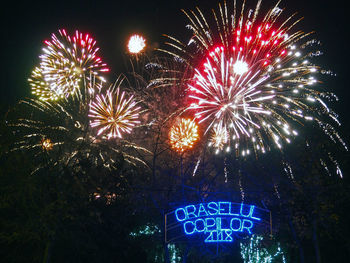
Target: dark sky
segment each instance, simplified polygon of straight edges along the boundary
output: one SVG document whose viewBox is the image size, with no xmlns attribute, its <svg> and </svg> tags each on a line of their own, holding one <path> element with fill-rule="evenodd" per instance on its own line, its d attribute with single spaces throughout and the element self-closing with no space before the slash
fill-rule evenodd
<svg viewBox="0 0 350 263">
<path fill-rule="evenodd" d="M 39 62 L 38 57 L 42 47 L 43 40 L 49 39 L 51 34 L 61 28 L 72 30 L 78 29 L 84 32 L 89 32 L 97 41 L 97 45 L 101 47 L 100 54 L 103 59 L 111 68 L 111 74 L 117 75 L 121 70 L 121 55 L 125 50 L 127 36 L 134 32 L 140 32 L 146 35 L 149 43 L 160 42 L 162 33 L 170 34 L 181 38 L 185 30 L 186 19 L 179 9 L 186 9 L 193 8 L 197 5 L 203 10 L 218 6 L 216 0 L 176 0 L 166 1 L 157 0 L 141 1 L 137 0 L 129 1 L 93 1 L 89 0 L 81 1 L 49 1 L 27 1 L 23 3 L 15 1 L 6 1 L 7 7 L 2 6 L 0 10 L 2 47 L 1 52 L 1 105 L 12 105 L 20 99 L 30 94 L 30 88 L 26 81 L 35 65 Z M 286 9 L 285 14 L 297 13 L 306 18 L 300 23 L 304 31 L 316 31 L 316 37 L 323 42 L 322 49 L 324 53 L 322 60 L 325 68 L 330 68 L 338 74 L 336 78 L 327 83 L 327 88 L 339 95 L 341 100 L 335 107 L 340 114 L 342 122 L 349 122 L 350 118 L 347 109 L 350 94 L 347 80 L 349 55 L 348 56 L 349 42 L 344 41 L 349 33 L 349 16 L 346 12 L 345 2 L 341 1 L 291 0 L 283 0 L 280 6 Z M 262 6 L 271 7 L 275 1 L 264 0 Z M 246 0 L 254 5 L 255 0 Z"/>
</svg>

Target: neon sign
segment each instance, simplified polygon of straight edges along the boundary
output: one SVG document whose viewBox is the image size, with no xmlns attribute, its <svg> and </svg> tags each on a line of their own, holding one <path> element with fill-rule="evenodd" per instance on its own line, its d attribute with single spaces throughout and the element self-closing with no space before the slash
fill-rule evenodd
<svg viewBox="0 0 350 263">
<path fill-rule="evenodd" d="M 254 206 L 241 203 L 237 203 L 222 201 L 216 202 L 203 203 L 181 207 L 172 212 L 174 220 L 172 225 L 169 229 L 176 227 L 176 225 L 180 224 L 183 232 L 188 238 L 196 235 L 200 235 L 204 236 L 204 242 L 208 243 L 227 242 L 234 242 L 234 237 L 238 234 L 246 234 L 250 235 L 254 232 L 256 224 L 261 224 L 263 220 L 262 220 L 268 211 Z"/>
</svg>

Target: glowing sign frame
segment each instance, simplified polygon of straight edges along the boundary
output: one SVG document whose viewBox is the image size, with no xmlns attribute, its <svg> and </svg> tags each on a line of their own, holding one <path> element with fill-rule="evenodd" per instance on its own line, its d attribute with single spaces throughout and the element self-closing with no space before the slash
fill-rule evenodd
<svg viewBox="0 0 350 263">
<path fill-rule="evenodd" d="M 205 236 L 204 241 L 206 243 L 233 242 L 235 234 L 245 234 L 252 235 L 255 224 L 260 224 L 267 221 L 268 216 L 271 222 L 271 215 L 269 210 L 259 208 L 253 205 L 248 205 L 241 203 L 236 203 L 224 201 L 214 201 L 206 203 L 201 203 L 194 205 L 193 204 L 178 208 L 175 210 L 167 214 L 165 218 L 166 234 L 165 238 L 166 242 L 172 241 L 167 239 L 167 233 L 173 229 L 177 229 L 177 232 L 181 231 L 187 237 L 191 237 L 195 234 L 200 234 Z M 181 230 L 179 230 L 179 225 L 181 226 Z"/>
</svg>

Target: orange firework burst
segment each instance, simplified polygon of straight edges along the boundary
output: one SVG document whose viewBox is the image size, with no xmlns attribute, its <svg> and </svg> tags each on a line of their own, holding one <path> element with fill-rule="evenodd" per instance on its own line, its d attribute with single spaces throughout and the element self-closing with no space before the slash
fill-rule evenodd
<svg viewBox="0 0 350 263">
<path fill-rule="evenodd" d="M 53 147 L 53 145 L 51 140 L 47 138 L 43 138 L 41 142 L 42 148 L 43 150 L 47 150 L 47 151 L 52 149 Z"/>
<path fill-rule="evenodd" d="M 135 106 L 139 104 L 133 100 L 133 96 L 127 98 L 124 91 L 120 93 L 119 86 L 116 91 L 108 90 L 106 96 L 102 95 L 97 95 L 95 102 L 90 103 L 90 112 L 89 116 L 91 120 L 90 126 L 98 128 L 97 136 L 102 134 L 106 135 L 108 139 L 117 137 L 121 138 L 123 132 L 131 133 L 133 127 L 140 122 L 138 118 L 140 111 L 140 107 Z"/>
<path fill-rule="evenodd" d="M 198 126 L 195 122 L 194 120 L 181 118 L 178 122 L 171 127 L 169 135 L 172 148 L 181 153 L 188 149 L 193 147 L 193 145 L 199 138 L 198 130 Z"/>
</svg>

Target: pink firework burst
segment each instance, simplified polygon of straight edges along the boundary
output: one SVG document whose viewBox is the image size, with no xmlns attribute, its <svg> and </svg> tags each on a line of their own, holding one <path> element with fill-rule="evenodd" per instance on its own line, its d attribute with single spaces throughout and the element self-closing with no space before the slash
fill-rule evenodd
<svg viewBox="0 0 350 263">
<path fill-rule="evenodd" d="M 96 45 L 96 41 L 88 34 L 84 34 L 78 31 L 77 30 L 73 36 L 68 35 L 64 29 L 59 31 L 59 35 L 52 34 L 51 40 L 45 41 L 46 46 L 43 50 L 43 53 L 40 57 L 41 61 L 40 66 L 45 82 L 47 82 L 51 90 L 57 94 L 57 96 L 68 96 L 77 89 L 82 78 L 91 74 L 98 78 L 103 79 L 99 74 L 102 72 L 110 71 L 102 61 L 101 58 L 96 55 L 99 49 Z"/>
</svg>

